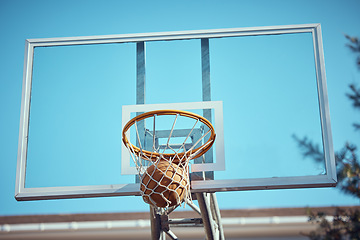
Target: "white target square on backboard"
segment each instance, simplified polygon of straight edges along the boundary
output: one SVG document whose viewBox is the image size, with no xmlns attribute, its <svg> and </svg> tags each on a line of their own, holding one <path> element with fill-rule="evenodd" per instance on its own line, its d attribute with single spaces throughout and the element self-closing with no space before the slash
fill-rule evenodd
<svg viewBox="0 0 360 240">
<path fill-rule="evenodd" d="M 132 118 L 132 114 L 135 114 L 139 112 L 145 112 L 157 110 L 174 109 L 178 110 L 193 111 L 202 111 L 210 108 L 213 112 L 213 124 L 215 129 L 216 135 L 215 143 L 211 151 L 214 151 L 214 157 L 211 162 L 203 163 L 191 163 L 191 172 L 212 171 L 221 171 L 225 170 L 225 155 L 224 148 L 223 115 L 223 107 L 221 101 L 205 101 L 203 102 L 190 102 L 180 103 L 158 104 L 123 105 L 122 110 L 122 128 L 124 128 L 125 124 Z M 131 164 L 133 160 L 132 159 L 128 150 L 123 143 L 122 148 L 121 171 L 121 175 L 134 175 L 138 174 L 136 167 Z"/>
</svg>

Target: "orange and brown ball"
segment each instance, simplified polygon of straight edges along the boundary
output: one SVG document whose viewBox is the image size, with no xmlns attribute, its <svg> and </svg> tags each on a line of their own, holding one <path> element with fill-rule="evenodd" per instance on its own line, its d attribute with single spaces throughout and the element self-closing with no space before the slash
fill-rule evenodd
<svg viewBox="0 0 360 240">
<path fill-rule="evenodd" d="M 157 207 L 169 207 L 179 205 L 188 194 L 188 184 L 189 180 L 187 174 L 183 168 L 179 166 L 174 163 L 171 163 L 165 160 L 160 160 L 147 168 L 146 172 L 142 175 L 142 181 L 140 189 L 142 192 L 144 201 L 149 204 L 154 205 Z M 164 199 L 166 198 L 169 202 Z"/>
</svg>

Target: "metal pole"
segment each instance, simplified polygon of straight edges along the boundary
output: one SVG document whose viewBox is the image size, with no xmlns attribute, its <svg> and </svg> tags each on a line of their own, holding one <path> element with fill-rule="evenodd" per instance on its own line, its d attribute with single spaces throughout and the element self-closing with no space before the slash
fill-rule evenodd
<svg viewBox="0 0 360 240">
<path fill-rule="evenodd" d="M 189 206 L 196 212 L 201 216 L 201 209 L 200 211 L 199 207 L 196 206 L 192 201 L 186 200 L 186 204 Z"/>
<path fill-rule="evenodd" d="M 145 66 L 145 43 L 143 42 L 137 42 L 136 47 L 136 104 L 145 104 L 145 81 L 146 77 Z M 138 124 L 139 135 L 142 143 L 143 145 L 145 142 L 145 119 L 144 121 L 140 121 Z M 140 182 L 139 176 L 137 174 L 135 177 L 135 182 L 138 183 Z M 137 115 L 141 114 L 142 113 L 137 113 Z"/>
<path fill-rule="evenodd" d="M 225 240 L 224 232 L 221 220 L 221 216 L 216 196 L 216 193 L 210 193 L 210 197 L 213 213 L 214 218 L 217 224 L 219 233 L 219 239 L 221 240 Z"/>
<path fill-rule="evenodd" d="M 137 43 L 136 64 L 136 104 L 145 104 L 145 81 L 146 77 L 145 64 L 146 59 L 145 58 L 145 43 L 143 42 L 139 42 Z"/>
<path fill-rule="evenodd" d="M 209 39 L 207 38 L 203 38 L 205 39 L 201 39 L 201 53 L 202 75 L 202 100 L 205 101 L 211 101 L 211 90 L 210 69 L 210 60 Z M 213 151 L 209 151 L 204 155 L 205 159 L 205 163 L 213 163 Z M 211 122 L 212 122 L 212 114 L 211 109 L 204 109 L 203 112 L 203 116 Z M 208 171 L 210 172 L 205 172 L 205 178 L 208 179 L 214 179 L 214 172 L 212 171 Z M 208 141 L 208 137 L 203 140 Z M 204 130 L 207 131 L 208 129 Z"/>
<path fill-rule="evenodd" d="M 201 53 L 202 73 L 202 97 L 203 101 L 211 101 L 211 93 L 210 74 L 210 66 L 209 39 L 207 38 L 203 38 L 205 39 L 201 39 Z"/>
<path fill-rule="evenodd" d="M 155 208 L 151 206 L 150 207 L 150 216 L 151 230 L 151 234 L 152 240 L 166 240 L 165 232 L 163 230 L 162 232 L 161 221 L 161 215 L 157 213 Z"/>
<path fill-rule="evenodd" d="M 214 225 L 214 220 L 213 222 L 211 211 L 209 198 L 207 197 L 207 193 L 196 193 L 197 198 L 202 215 L 203 222 L 207 240 L 214 240 L 218 239 L 216 236 L 216 229 Z"/>
</svg>

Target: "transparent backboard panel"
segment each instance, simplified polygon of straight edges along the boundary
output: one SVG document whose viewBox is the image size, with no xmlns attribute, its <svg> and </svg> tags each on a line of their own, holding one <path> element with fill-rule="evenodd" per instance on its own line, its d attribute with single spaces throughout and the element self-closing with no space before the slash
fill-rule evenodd
<svg viewBox="0 0 360 240">
<path fill-rule="evenodd" d="M 122 142 L 122 129 L 125 123 L 141 112 L 167 108 L 192 111 L 209 119 L 214 125 L 217 137 L 206 162 L 190 162 L 191 168 L 197 171 L 206 171 L 207 181 L 192 177 L 192 192 L 204 192 L 280 188 L 335 186 L 336 180 L 334 158 L 327 101 L 326 82 L 322 48 L 320 26 L 315 24 L 241 29 L 215 30 L 163 33 L 27 40 L 25 59 L 22 111 L 20 129 L 16 195 L 17 200 L 130 195 L 140 195 L 135 166 Z M 313 143 L 318 161 L 305 157 L 306 149 L 300 143 Z M 169 123 L 158 118 L 157 127 L 163 131 L 169 130 Z M 142 127 L 152 132 L 152 121 L 146 121 Z M 190 128 L 186 122 L 178 126 L 180 130 Z M 166 142 L 166 138 L 159 137 L 160 146 Z M 131 132 L 131 141 L 136 141 L 136 134 Z"/>
<path fill-rule="evenodd" d="M 146 44 L 146 95 L 145 103 L 148 104 L 169 103 L 192 102 L 202 101 L 201 67 L 201 51 L 199 47 L 199 39 L 192 40 L 162 41 L 150 42 Z"/>
<path fill-rule="evenodd" d="M 263 178 L 301 176 L 325 174 L 325 161 L 317 162 L 304 158 L 295 139 L 306 137 L 319 145 L 319 149 L 322 153 L 322 135 L 318 99 L 316 75 L 314 64 L 314 53 L 311 33 L 299 33 L 295 34 L 248 37 L 239 37 L 210 40 L 212 96 L 213 100 L 222 100 L 224 104 L 224 115 L 225 147 L 227 168 L 226 172 L 215 172 L 216 179 L 249 178 Z"/>
<path fill-rule="evenodd" d="M 101 45 L 62 46 L 48 47 L 36 47 L 34 53 L 34 67 L 33 72 L 27 159 L 27 166 L 25 187 L 46 187 L 96 185 L 119 183 L 126 183 L 131 180 L 120 177 L 121 133 L 121 108 L 118 103 L 135 104 L 135 98 L 121 92 L 135 92 L 135 87 L 132 83 L 135 78 L 135 44 L 103 44 Z"/>
</svg>

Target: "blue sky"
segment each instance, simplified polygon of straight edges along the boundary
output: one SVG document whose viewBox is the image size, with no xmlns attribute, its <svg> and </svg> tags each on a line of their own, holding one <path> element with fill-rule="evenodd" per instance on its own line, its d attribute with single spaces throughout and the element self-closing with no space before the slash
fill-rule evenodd
<svg viewBox="0 0 360 240">
<path fill-rule="evenodd" d="M 20 111 L 25 39 L 61 37 L 155 32 L 281 25 L 312 23 L 321 23 L 322 28 L 333 138 L 335 150 L 340 149 L 346 141 L 359 142 L 359 135 L 353 131 L 351 124 L 359 118 L 359 114 L 353 110 L 345 96 L 349 84 L 358 81 L 360 76 L 355 66 L 354 55 L 345 47 L 346 41 L 343 34 L 360 36 L 359 28 L 360 18 L 359 12 L 360 1 L 194 1 L 171 2 L 167 1 L 21 1 L 1 0 L 0 5 L 0 28 L 1 32 L 0 45 L 1 50 L 0 61 L 0 157 L 0 215 L 90 212 L 137 211 L 147 211 L 149 207 L 138 197 L 121 197 L 21 202 L 16 202 L 14 195 L 17 151 Z M 338 189 L 304 189 L 218 193 L 218 201 L 221 209 L 243 208 L 323 206 L 360 204 L 358 200 L 341 194 Z M 101 77 L 111 79 L 112 75 L 132 74 L 133 64 L 118 70 L 110 59 L 99 61 L 119 52 L 126 55 L 129 48 L 109 47 L 95 49 L 97 56 L 89 56 L 94 67 L 102 66 L 108 70 L 101 72 Z M 180 59 L 169 66 L 170 71 L 176 71 L 176 66 L 181 64 L 187 74 L 198 74 L 193 68 L 198 62 L 192 62 L 192 42 L 185 43 L 190 61 Z M 166 100 L 156 98 L 156 89 L 149 89 L 148 93 L 153 96 L 149 103 L 168 101 L 198 101 L 195 90 L 187 96 L 173 96 L 167 91 Z M 154 78 L 158 73 L 150 57 L 160 53 L 166 59 L 167 50 L 161 52 L 155 43 L 148 47 L 148 79 Z M 287 46 L 286 51 L 307 54 L 306 45 L 302 46 L 303 40 L 295 46 Z M 61 172 L 53 173 L 45 171 L 40 181 L 44 184 L 50 184 L 56 174 L 61 176 Z M 257 69 L 249 58 L 244 63 L 247 71 L 254 72 L 269 71 L 273 69 Z M 267 53 L 271 56 L 280 52 L 286 56 L 285 48 L 276 49 L 279 45 L 271 45 L 268 40 L 269 48 Z M 259 38 L 245 42 L 255 51 L 254 56 L 264 52 L 266 45 L 259 44 L 265 48 L 261 51 L 255 45 Z M 67 53 L 63 49 L 57 53 L 58 49 L 44 49 L 44 54 L 49 54 L 49 57 Z M 224 76 L 223 66 L 217 64 L 213 69 L 214 77 Z M 116 111 L 104 110 L 103 119 L 116 118 Z M 221 89 L 218 85 L 214 90 L 214 100 L 222 100 Z M 80 161 L 70 167 L 75 175 L 84 163 Z M 61 93 L 61 87 L 66 87 L 66 83 L 61 82 L 50 95 Z M 99 86 L 104 93 L 115 91 L 102 82 Z M 86 149 L 96 143 L 90 141 L 77 147 Z M 115 170 L 106 181 L 111 181 L 116 171 L 114 166 L 107 166 L 103 168 Z M 85 179 L 86 184 L 97 179 L 86 177 L 78 179 L 79 183 Z M 55 80 L 67 73 L 50 73 Z M 128 58 L 121 59 L 122 67 L 133 56 L 129 54 Z M 221 57 L 221 51 L 215 54 L 214 62 Z M 89 65 L 76 65 L 77 68 L 89 69 Z M 62 167 L 49 164 L 44 169 Z M 109 97 L 102 99 L 110 103 L 115 101 Z M 75 114 L 78 108 L 73 106 L 70 110 Z M 64 126 L 55 130 L 62 131 L 69 128 Z M 34 69 L 34 74 L 45 74 L 42 72 Z M 126 90 L 135 87 L 127 83 Z M 266 109 L 270 112 L 283 111 L 274 109 Z M 265 88 L 265 82 L 261 82 L 262 92 Z M 116 101 L 122 99 L 114 93 Z M 89 118 L 95 117 L 88 110 Z M 39 50 L 38 62 L 42 59 Z M 80 128 L 78 134 L 85 134 Z M 224 88 L 223 92 L 233 90 Z M 74 99 L 77 93 L 74 87 Z M 288 88 L 285 94 L 291 93 Z M 72 59 L 72 63 L 76 63 L 76 59 Z M 132 99 L 128 104 L 134 104 Z M 265 109 L 261 114 L 267 114 Z M 107 146 L 112 149 L 117 146 Z M 270 138 L 263 141 L 268 143 Z M 87 52 L 85 47 L 81 51 Z M 308 69 L 304 64 L 304 71 Z M 239 73 L 246 77 L 246 73 Z M 40 125 L 50 121 L 43 121 Z M 34 177 L 35 182 L 40 180 Z M 180 55 L 186 52 L 180 51 Z"/>
</svg>

